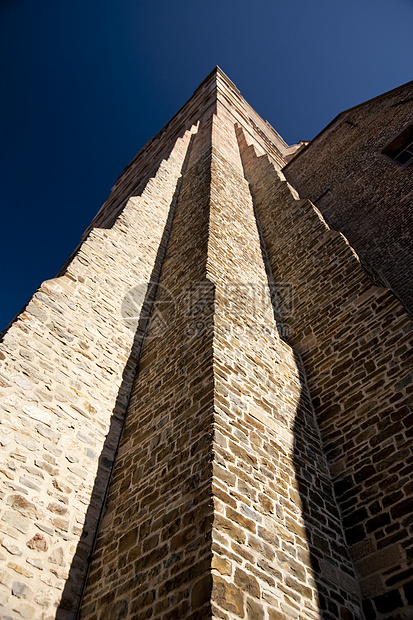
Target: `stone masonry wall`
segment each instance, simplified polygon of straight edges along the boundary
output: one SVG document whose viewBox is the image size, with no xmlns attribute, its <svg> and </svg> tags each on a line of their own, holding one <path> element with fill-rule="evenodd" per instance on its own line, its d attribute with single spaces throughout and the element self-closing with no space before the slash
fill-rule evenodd
<svg viewBox="0 0 413 620">
<path fill-rule="evenodd" d="M 298 369 L 295 354 L 278 334 L 251 196 L 243 174 L 233 123 L 219 105 L 217 116 L 200 123 L 180 189 L 171 235 L 160 277 L 157 296 L 134 387 L 115 470 L 84 597 L 81 617 L 87 620 L 103 620 L 111 618 L 283 618 L 317 619 L 320 604 L 326 617 L 359 618 L 358 587 L 343 543 L 341 525 L 303 373 Z M 316 576 L 313 563 L 323 567 Z"/>
<path fill-rule="evenodd" d="M 214 291 L 206 279 L 206 249 L 208 233 L 210 168 L 210 119 L 201 125 L 193 144 L 181 187 L 152 317 L 133 391 L 112 483 L 85 594 L 81 617 L 87 620 L 121 618 L 210 618 L 210 601 L 211 525 L 213 509 L 211 494 L 211 469 L 213 402 L 211 303 L 205 303 L 205 284 L 210 296 Z M 198 294 L 200 289 L 203 294 L 200 307 Z"/>
<path fill-rule="evenodd" d="M 145 146 L 116 182 L 112 193 L 84 235 L 82 243 L 60 272 L 59 277 L 44 283 L 25 309 L 4 334 L 0 347 L 1 404 L 3 415 L 0 432 L 2 485 L 0 573 L 0 600 L 8 614 L 17 617 L 71 618 L 75 614 L 107 484 L 115 455 L 155 288 L 164 254 L 183 169 L 186 165 L 188 146 L 200 116 L 211 114 L 216 102 L 218 89 L 238 105 L 240 117 L 247 126 L 253 117 L 251 133 L 259 145 L 270 147 L 282 165 L 285 142 L 246 103 L 232 83 L 217 67 L 203 82 L 193 96 L 157 136 Z"/>
<path fill-rule="evenodd" d="M 63 276 L 44 283 L 23 312 L 7 331 L 0 345 L 1 416 L 0 437 L 1 508 L 0 517 L 0 612 L 5 616 L 31 619 L 73 617 L 86 569 L 86 561 L 89 554 L 134 375 L 140 332 L 136 336 L 126 318 L 129 313 L 135 330 L 150 278 L 155 274 L 157 257 L 190 140 L 196 127 L 177 140 L 168 159 L 162 163 L 140 196 L 130 197 L 120 218 L 110 230 L 93 229 Z"/>
<path fill-rule="evenodd" d="M 412 539 L 409 527 L 413 507 L 411 478 L 412 462 L 411 426 L 412 422 L 411 322 L 404 308 L 389 290 L 374 285 L 361 266 L 357 256 L 342 235 L 329 229 L 319 212 L 309 201 L 300 199 L 266 157 L 258 157 L 238 131 L 246 176 L 249 182 L 268 251 L 269 260 L 276 280 L 294 287 L 294 308 L 287 320 L 291 331 L 291 343 L 302 356 L 343 520 L 347 543 L 360 578 L 366 618 L 397 618 L 412 612 Z"/>
<path fill-rule="evenodd" d="M 124 207 L 124 202 L 131 193 L 139 193 L 158 167 L 161 161 L 168 158 L 173 144 L 178 137 L 182 137 L 185 131 L 198 122 L 201 116 L 206 114 L 208 110 L 212 113 L 215 108 L 216 100 L 221 98 L 231 106 L 231 110 L 237 121 L 241 123 L 258 145 L 266 151 L 281 168 L 286 162 L 286 156 L 295 151 L 297 145 L 289 147 L 268 122 L 264 121 L 243 98 L 237 88 L 218 66 L 212 71 L 199 86 L 191 97 L 174 116 L 138 153 L 115 182 L 110 195 L 103 205 L 85 233 L 86 236 L 91 229 L 97 227 L 110 228 Z"/>
<path fill-rule="evenodd" d="M 340 519 L 309 396 L 304 373 L 299 370 L 300 361 L 284 338 L 283 326 L 276 323 L 265 264 L 251 196 L 243 172 L 232 117 L 219 105 L 214 119 L 208 273 L 215 286 L 214 346 L 215 402 L 214 468 L 213 489 L 215 512 L 212 537 L 213 543 L 213 611 L 216 618 L 280 619 L 285 618 L 319 618 L 320 608 L 324 618 L 359 618 L 358 585 L 344 546 Z"/>
<path fill-rule="evenodd" d="M 411 284 L 411 275 L 413 271 L 413 255 L 411 245 L 413 230 L 413 211 L 412 206 L 413 184 L 413 165 L 403 169 L 381 152 L 403 129 L 412 124 L 413 112 L 413 82 L 410 83 L 343 113 L 287 165 L 284 171 L 286 178 L 297 190 L 302 198 L 309 198 L 320 210 L 330 227 L 343 233 L 361 258 L 382 275 L 409 310 L 413 313 L 413 292 Z"/>
<path fill-rule="evenodd" d="M 411 325 L 404 309 L 391 292 L 372 283 L 344 236 L 330 229 L 317 209 L 288 185 L 279 170 L 293 150 L 246 103 L 230 80 L 216 67 L 179 112 L 129 165 L 59 277 L 44 283 L 0 341 L 0 615 L 14 619 L 74 620 L 78 610 L 83 620 L 162 619 L 280 620 L 284 618 L 336 620 L 401 620 L 413 612 L 411 550 L 412 487 L 411 482 Z"/>
</svg>

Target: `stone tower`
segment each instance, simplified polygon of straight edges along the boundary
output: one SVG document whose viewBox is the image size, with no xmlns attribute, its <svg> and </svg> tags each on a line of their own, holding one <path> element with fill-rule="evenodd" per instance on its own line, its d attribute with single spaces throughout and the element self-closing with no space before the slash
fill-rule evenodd
<svg viewBox="0 0 413 620">
<path fill-rule="evenodd" d="M 289 148 L 271 126 L 257 115 L 222 71 L 216 68 L 161 132 L 144 147 L 124 171 L 75 252 L 56 279 L 45 282 L 5 333 L 0 346 L 1 417 L 0 607 L 3 618 L 112 620 L 123 619 L 329 619 L 412 618 L 413 608 L 411 515 L 412 511 L 411 378 L 411 321 L 403 303 L 364 266 L 342 232 L 331 229 L 319 210 L 286 182 L 282 170 L 289 160 L 300 162 L 300 144 Z"/>
</svg>

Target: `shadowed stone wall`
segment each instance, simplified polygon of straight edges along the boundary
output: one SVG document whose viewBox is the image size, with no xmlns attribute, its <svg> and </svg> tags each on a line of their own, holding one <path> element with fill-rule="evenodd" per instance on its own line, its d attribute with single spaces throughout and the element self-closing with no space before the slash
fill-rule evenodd
<svg viewBox="0 0 413 620">
<path fill-rule="evenodd" d="M 0 345 L 1 419 L 0 436 L 0 610 L 5 617 L 68 620 L 79 616 L 88 620 L 132 618 L 178 618 L 348 620 L 362 618 L 361 593 L 366 618 L 401 618 L 412 611 L 409 521 L 411 513 L 411 431 L 408 318 L 394 295 L 372 283 L 344 236 L 331 230 L 311 202 L 300 200 L 279 171 L 294 151 L 246 102 L 218 67 L 207 77 L 190 100 L 129 165 L 59 277 L 45 283 L 4 335 Z"/>
<path fill-rule="evenodd" d="M 413 269 L 413 252 L 412 248 L 413 222 L 412 196 L 413 192 L 413 165 L 403 168 L 382 153 L 383 149 L 407 127 L 412 126 L 413 112 L 413 81 L 405 85 L 342 113 L 294 159 L 285 168 L 284 173 L 287 179 L 297 190 L 302 198 L 309 198 L 321 211 L 329 226 L 343 233 L 361 258 L 381 275 L 410 311 L 413 312 L 413 288 L 411 284 Z"/>
<path fill-rule="evenodd" d="M 320 611 L 327 619 L 327 602 L 337 601 L 337 617 L 359 618 L 358 585 L 344 545 L 340 519 L 309 396 L 304 373 L 300 370 L 301 362 L 284 338 L 284 326 L 276 320 L 277 308 L 273 308 L 271 292 L 277 292 L 277 284 L 272 281 L 270 267 L 265 262 L 251 196 L 243 174 L 233 121 L 226 109 L 218 105 L 218 117 L 214 119 L 210 232 L 208 270 L 216 288 L 214 351 L 215 388 L 214 495 L 215 514 L 213 533 L 213 609 L 217 618 L 318 618 Z"/>
<path fill-rule="evenodd" d="M 240 129 L 239 134 L 246 176 L 250 184 L 274 276 L 282 283 L 289 283 L 294 289 L 294 308 L 288 317 L 291 343 L 302 356 L 325 450 L 342 514 L 347 543 L 360 578 L 366 618 L 394 618 L 396 613 L 412 613 L 412 582 L 411 537 L 412 489 L 411 479 L 412 463 L 411 423 L 412 419 L 412 323 L 404 307 L 389 290 L 374 285 L 361 266 L 357 256 L 343 236 L 329 228 L 318 211 L 309 201 L 301 200 L 266 156 L 256 157 L 254 147 L 248 147 Z"/>
</svg>

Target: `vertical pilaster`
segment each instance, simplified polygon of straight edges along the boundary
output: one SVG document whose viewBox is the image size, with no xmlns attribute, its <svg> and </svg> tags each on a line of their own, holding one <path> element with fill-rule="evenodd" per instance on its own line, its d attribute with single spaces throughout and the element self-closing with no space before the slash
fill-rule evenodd
<svg viewBox="0 0 413 620">
<path fill-rule="evenodd" d="M 318 618 L 320 613 L 327 613 L 327 598 L 336 601 L 337 618 L 342 612 L 350 618 L 359 618 L 358 587 L 342 541 L 341 525 L 301 362 L 285 338 L 285 327 L 277 321 L 272 296 L 274 289 L 270 265 L 265 263 L 266 251 L 262 244 L 248 184 L 244 177 L 233 121 L 220 107 L 214 119 L 212 145 L 211 204 L 208 273 L 215 286 L 214 341 L 215 415 L 213 490 L 215 511 L 212 536 L 213 610 L 218 618 Z"/>
<path fill-rule="evenodd" d="M 193 611 L 197 618 L 210 617 L 211 524 L 213 511 L 211 495 L 211 455 L 213 424 L 212 324 L 213 318 L 213 287 L 206 277 L 210 182 L 211 120 L 206 118 L 195 137 L 179 193 L 170 239 L 162 269 L 154 307 L 128 411 L 125 427 L 83 603 L 81 618 L 154 617 L 186 617 Z"/>
</svg>

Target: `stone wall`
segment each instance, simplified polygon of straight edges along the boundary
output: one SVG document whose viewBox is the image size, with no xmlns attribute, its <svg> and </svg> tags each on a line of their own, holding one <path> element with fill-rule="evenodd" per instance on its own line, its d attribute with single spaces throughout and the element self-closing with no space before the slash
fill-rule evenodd
<svg viewBox="0 0 413 620">
<path fill-rule="evenodd" d="M 274 285 L 257 224 L 253 203 L 243 172 L 232 117 L 218 105 L 218 117 L 214 120 L 211 207 L 208 271 L 215 286 L 214 350 L 215 396 L 214 476 L 213 481 L 215 513 L 213 528 L 213 611 L 216 618 L 280 619 L 285 618 L 318 618 L 321 611 L 324 618 L 359 618 L 358 585 L 344 545 L 340 519 L 300 359 L 285 339 L 284 326 L 277 320 L 272 297 Z"/>
<path fill-rule="evenodd" d="M 211 552 L 211 525 L 213 508 L 211 494 L 211 460 L 213 395 L 211 313 L 210 304 L 203 304 L 202 320 L 206 327 L 197 332 L 197 291 L 192 284 L 197 282 L 205 294 L 206 248 L 208 232 L 210 142 L 204 137 L 211 132 L 207 122 L 202 124 L 193 145 L 179 195 L 169 243 L 161 274 L 155 306 L 134 387 L 110 492 L 84 599 L 81 618 L 163 617 L 167 613 L 170 618 L 186 617 L 190 609 L 196 610 L 199 618 L 208 617 L 210 604 L 203 580 L 208 578 Z"/>
<path fill-rule="evenodd" d="M 359 618 L 358 585 L 344 545 L 341 523 L 306 384 L 300 362 L 278 329 L 253 204 L 243 173 L 233 122 L 223 106 L 218 105 L 216 117 L 201 120 L 182 182 L 155 305 L 134 388 L 113 479 L 85 593 L 81 617 L 90 620 L 120 617 L 147 618 L 317 618 L 321 607 L 325 617 Z M 164 313 L 166 329 L 159 331 L 158 310 Z"/>
<path fill-rule="evenodd" d="M 361 593 L 366 618 L 396 618 L 412 611 L 409 521 L 411 513 L 411 429 L 408 316 L 391 292 L 372 283 L 344 236 L 330 229 L 316 208 L 308 200 L 300 200 L 279 171 L 293 150 L 252 109 L 218 67 L 170 122 L 129 165 L 59 277 L 45 282 L 0 342 L 1 421 L 0 434 L 0 607 L 3 617 L 69 620 L 79 615 L 86 620 L 177 618 L 348 620 L 362 618 Z"/>
<path fill-rule="evenodd" d="M 217 67 L 203 82 L 193 96 L 157 136 L 140 151 L 115 184 L 112 193 L 84 235 L 80 246 L 62 269 L 58 277 L 45 283 L 4 334 L 0 346 L 0 369 L 2 418 L 0 431 L 2 460 L 1 561 L 0 601 L 9 615 L 70 618 L 75 614 L 115 455 L 144 334 L 167 242 L 183 167 L 187 165 L 188 146 L 200 117 L 211 115 L 216 105 L 218 87 L 237 101 L 240 116 L 246 121 L 254 117 L 253 133 L 258 144 L 269 146 L 282 165 L 284 161 L 282 154 L 288 147 L 275 131 L 248 106 L 228 78 Z"/>
<path fill-rule="evenodd" d="M 320 210 L 330 227 L 343 233 L 361 258 L 377 272 L 399 297 L 409 310 L 413 313 L 413 293 L 410 276 L 413 272 L 413 255 L 411 246 L 413 214 L 412 204 L 413 184 L 413 167 L 402 168 L 381 152 L 403 129 L 412 124 L 413 112 L 413 81 L 406 85 L 341 114 L 284 168 L 284 173 L 287 179 L 297 190 L 302 198 L 309 198 Z"/>
<path fill-rule="evenodd" d="M 364 601 L 365 618 L 394 618 L 405 609 L 413 610 L 412 591 L 411 534 L 412 490 L 411 396 L 413 387 L 411 362 L 412 324 L 403 306 L 389 290 L 374 285 L 362 267 L 357 256 L 342 235 L 330 229 L 316 208 L 308 201 L 300 199 L 266 156 L 257 157 L 253 146 L 248 146 L 240 129 L 239 135 L 246 175 L 250 185 L 275 279 L 281 283 L 288 283 L 294 290 L 294 308 L 286 319 L 290 327 L 290 342 L 302 357 L 327 457 L 342 515 L 347 544 L 359 575 Z"/>
<path fill-rule="evenodd" d="M 1 417 L 0 438 L 1 453 L 0 574 L 0 602 L 6 615 L 28 618 L 54 617 L 59 606 L 59 618 L 72 618 L 83 582 L 89 555 L 134 376 L 142 333 L 137 329 L 143 303 L 148 294 L 148 282 L 157 275 L 160 248 L 168 225 L 168 217 L 191 137 L 196 127 L 177 140 L 168 159 L 163 162 L 140 196 L 130 196 L 121 216 L 111 230 L 93 229 L 62 277 L 44 283 L 23 312 L 7 331 L 0 345 Z"/>
</svg>

